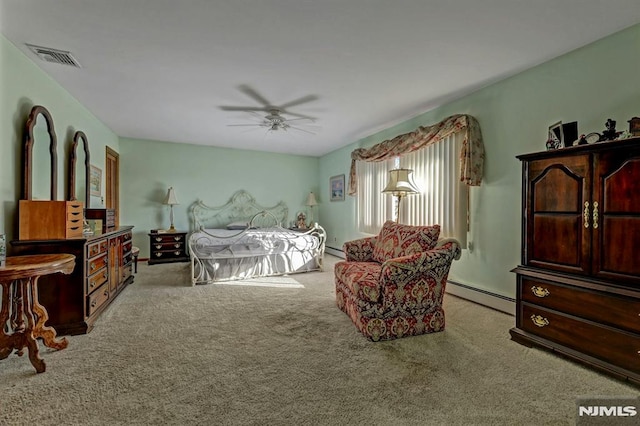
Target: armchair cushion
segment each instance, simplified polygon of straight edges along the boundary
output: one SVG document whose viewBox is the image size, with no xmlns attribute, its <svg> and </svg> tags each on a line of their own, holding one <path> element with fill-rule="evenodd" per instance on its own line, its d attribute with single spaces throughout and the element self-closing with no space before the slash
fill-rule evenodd
<svg viewBox="0 0 640 426">
<path fill-rule="evenodd" d="M 440 225 L 422 226 L 414 226 L 398 224 L 392 221 L 386 221 L 382 229 L 376 239 L 373 250 L 372 257 L 374 261 L 381 263 L 391 259 L 431 250 L 436 246 L 440 232 Z"/>
<path fill-rule="evenodd" d="M 356 295 L 358 299 L 370 302 L 378 302 L 381 296 L 380 277 L 382 266 L 374 262 L 341 262 L 336 265 L 335 273 L 343 278 L 343 283 L 349 290 L 352 294 Z"/>
</svg>

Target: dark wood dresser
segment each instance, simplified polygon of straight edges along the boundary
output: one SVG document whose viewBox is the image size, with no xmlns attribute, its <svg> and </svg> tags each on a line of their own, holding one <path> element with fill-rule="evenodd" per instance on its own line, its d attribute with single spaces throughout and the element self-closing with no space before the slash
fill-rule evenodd
<svg viewBox="0 0 640 426">
<path fill-rule="evenodd" d="M 523 165 L 522 228 L 522 264 L 513 270 L 517 276 L 517 298 L 516 327 L 510 330 L 512 339 L 528 346 L 540 346 L 640 385 L 640 137 L 621 141 L 604 142 L 518 156 Z"/>
<path fill-rule="evenodd" d="M 14 255 L 66 253 L 76 256 L 76 266 L 70 275 L 55 274 L 41 277 L 38 286 L 40 303 L 44 305 L 49 315 L 48 325 L 53 326 L 59 335 L 88 333 L 99 316 L 124 288 L 133 281 L 132 268 L 132 226 L 125 226 L 98 235 L 68 239 L 44 240 L 24 240 L 12 241 Z"/>
<path fill-rule="evenodd" d="M 152 230 L 149 234 L 150 244 L 150 257 L 148 263 L 150 265 L 163 263 L 186 262 L 190 261 L 186 248 L 186 243 L 187 233 L 178 231 L 172 232 L 159 232 L 156 230 Z"/>
</svg>

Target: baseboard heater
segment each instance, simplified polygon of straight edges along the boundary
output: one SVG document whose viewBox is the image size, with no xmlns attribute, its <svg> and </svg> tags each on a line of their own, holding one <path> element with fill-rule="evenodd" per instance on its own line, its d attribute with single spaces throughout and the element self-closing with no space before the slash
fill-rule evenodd
<svg viewBox="0 0 640 426">
<path fill-rule="evenodd" d="M 505 313 L 515 316 L 516 308 L 515 299 L 500 295 L 484 290 L 476 288 L 460 283 L 454 281 L 448 280 L 447 283 L 446 293 L 474 302 Z"/>
</svg>

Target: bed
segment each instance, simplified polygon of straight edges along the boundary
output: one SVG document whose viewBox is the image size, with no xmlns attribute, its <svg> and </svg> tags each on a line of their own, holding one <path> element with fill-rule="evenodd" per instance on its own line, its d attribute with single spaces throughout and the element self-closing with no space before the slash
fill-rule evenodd
<svg viewBox="0 0 640 426">
<path fill-rule="evenodd" d="M 322 270 L 326 236 L 324 229 L 316 223 L 309 229 L 304 230 L 287 228 L 288 212 L 287 206 L 281 202 L 272 207 L 264 207 L 257 204 L 253 196 L 245 191 L 237 191 L 226 205 L 215 207 L 211 207 L 198 200 L 190 207 L 191 229 L 188 243 L 191 266 L 192 285 L 305 272 Z"/>
</svg>

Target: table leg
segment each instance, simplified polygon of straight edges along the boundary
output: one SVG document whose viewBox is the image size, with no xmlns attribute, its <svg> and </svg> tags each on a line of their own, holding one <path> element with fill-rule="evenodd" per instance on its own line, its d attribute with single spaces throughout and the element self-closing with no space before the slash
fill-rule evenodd
<svg viewBox="0 0 640 426">
<path fill-rule="evenodd" d="M 10 293 L 11 282 L 3 283 L 2 284 L 2 306 L 0 310 L 0 360 L 8 357 L 14 348 L 13 343 L 7 333 L 9 319 Z"/>
<path fill-rule="evenodd" d="M 45 326 L 45 322 L 48 320 L 48 315 L 46 309 L 39 303 L 37 283 L 39 277 L 35 277 L 30 281 L 31 297 L 31 308 L 36 317 L 36 322 L 33 331 L 33 338 L 42 338 L 45 346 L 58 350 L 65 349 L 68 345 L 68 340 L 64 338 L 57 339 L 55 328 L 49 326 Z"/>
<path fill-rule="evenodd" d="M 33 305 L 33 300 L 30 294 L 32 286 L 32 279 L 27 279 L 19 282 L 20 283 L 24 316 L 26 316 L 26 326 L 23 331 L 24 335 L 24 340 L 23 345 L 28 348 L 29 358 L 37 373 L 42 373 L 47 369 L 44 361 L 39 355 L 39 350 L 37 341 L 34 335 L 35 321 L 35 316 L 32 309 Z"/>
</svg>

